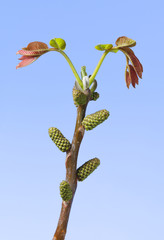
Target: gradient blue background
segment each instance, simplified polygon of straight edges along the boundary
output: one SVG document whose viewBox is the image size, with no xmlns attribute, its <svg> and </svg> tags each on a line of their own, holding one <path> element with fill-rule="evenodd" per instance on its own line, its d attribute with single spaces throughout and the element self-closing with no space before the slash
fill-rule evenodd
<svg viewBox="0 0 164 240">
<path fill-rule="evenodd" d="M 71 213 L 66 240 L 98 240 L 102 239 L 123 240 L 164 240 L 164 107 L 164 73 L 163 46 L 164 32 L 163 1 L 111 1 L 104 0 L 98 1 L 31 1 L 25 2 L 17 1 L 1 2 L 1 55 L 0 86 L 0 109 L 1 113 L 0 122 L 0 240 L 50 240 L 53 236 L 60 212 L 61 200 L 59 194 L 59 184 L 65 177 L 65 153 L 60 152 L 48 136 L 48 128 L 53 126 L 59 128 L 68 139 L 72 140 L 76 115 L 76 110 L 72 98 L 72 89 L 75 78 L 65 59 L 59 54 L 54 52 L 46 54 L 37 61 L 28 67 L 16 70 L 15 68 L 18 63 L 16 52 L 32 41 L 41 41 L 48 43 L 51 38 L 56 37 L 64 38 L 67 43 L 66 51 L 80 74 L 80 67 L 86 64 L 88 74 L 92 73 L 100 58 L 102 53 L 95 50 L 94 46 L 100 43 L 114 43 L 117 38 L 124 35 L 136 40 L 137 44 L 134 50 L 144 67 L 143 78 L 135 89 L 127 89 L 124 80 L 125 58 L 121 52 L 108 54 L 96 78 L 98 82 L 99 101 L 89 104 L 87 112 L 89 114 L 104 108 L 109 110 L 111 115 L 105 123 L 90 132 L 86 132 L 79 154 L 78 167 L 86 161 L 94 157 L 101 158 L 101 166 L 83 183 L 79 183 Z"/>
</svg>

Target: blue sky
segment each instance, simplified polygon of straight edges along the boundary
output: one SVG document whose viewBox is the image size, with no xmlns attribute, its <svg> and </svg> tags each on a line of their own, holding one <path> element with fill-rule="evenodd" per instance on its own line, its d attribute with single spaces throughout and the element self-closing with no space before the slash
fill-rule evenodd
<svg viewBox="0 0 164 240">
<path fill-rule="evenodd" d="M 0 150 L 0 239 L 5 240 L 38 240 L 52 239 L 60 212 L 61 200 L 59 194 L 59 184 L 65 177 L 65 153 L 60 152 L 48 136 L 48 127 L 58 127 L 68 139 L 72 139 L 76 115 L 76 110 L 72 98 L 72 89 L 75 79 L 65 59 L 57 53 L 52 52 L 45 55 L 28 67 L 16 70 L 15 68 L 18 63 L 18 58 L 15 53 L 30 42 L 35 41 L 42 41 L 48 44 L 50 39 L 54 37 L 60 37 L 65 39 L 67 44 L 66 52 L 72 61 L 79 74 L 81 66 L 86 65 L 88 74 L 92 73 L 100 58 L 102 53 L 95 50 L 94 46 L 100 43 L 114 43 L 119 36 L 126 36 L 136 40 L 137 44 L 134 50 L 144 67 L 143 78 L 135 89 L 127 89 L 124 81 L 125 58 L 121 52 L 109 54 L 104 61 L 101 68 L 96 77 L 98 84 L 97 90 L 100 94 L 100 99 L 88 106 L 87 114 L 93 113 L 104 108 L 110 111 L 110 116 L 107 121 L 93 130 L 86 133 L 80 149 L 78 167 L 86 161 L 94 157 L 100 158 L 102 164 L 85 182 L 79 183 L 71 212 L 66 240 L 82 239 L 143 240 L 163 240 L 164 236 L 164 175 L 164 130 L 163 95 L 164 91 L 163 70 L 163 42 L 164 34 L 163 1 L 158 0 L 154 3 L 150 1 L 96 1 L 48 1 L 44 3 L 39 1 L 33 1 L 23 2 L 18 0 L 11 2 L 2 2 L 1 7 L 1 56 L 0 87 Z"/>
</svg>

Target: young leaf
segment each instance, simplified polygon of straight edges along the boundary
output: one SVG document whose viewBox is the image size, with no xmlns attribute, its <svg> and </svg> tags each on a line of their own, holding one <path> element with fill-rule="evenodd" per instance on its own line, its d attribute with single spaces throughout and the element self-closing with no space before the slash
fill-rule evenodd
<svg viewBox="0 0 164 240">
<path fill-rule="evenodd" d="M 63 50 L 66 48 L 66 43 L 63 39 L 59 38 L 53 38 L 55 39 L 51 39 L 49 43 L 50 45 L 51 46 L 58 49 Z"/>
<path fill-rule="evenodd" d="M 48 49 L 48 47 L 46 43 L 35 41 L 36 42 L 32 42 L 27 45 L 27 48 L 23 48 L 23 49 L 28 50 L 36 50 L 34 51 L 39 50 Z"/>
<path fill-rule="evenodd" d="M 110 50 L 113 46 L 112 44 L 100 44 L 94 47 L 96 48 L 96 49 L 100 51 Z"/>
<path fill-rule="evenodd" d="M 56 39 L 51 39 L 49 43 L 51 47 L 53 47 L 59 49 L 59 47 L 56 41 L 54 40 Z"/>
<path fill-rule="evenodd" d="M 129 88 L 131 81 L 130 75 L 128 71 L 127 70 L 126 68 L 125 73 L 125 79 L 127 87 L 128 88 Z"/>
<path fill-rule="evenodd" d="M 126 68 L 125 73 L 125 78 L 127 87 L 129 88 L 129 87 L 131 83 L 134 88 L 135 88 L 135 84 L 139 85 L 138 84 L 138 77 L 136 72 L 133 66 L 129 64 Z M 128 68 L 128 72 L 127 70 Z"/>
<path fill-rule="evenodd" d="M 134 69 L 139 77 L 142 78 L 143 67 L 139 60 L 135 55 L 133 51 L 128 47 L 124 47 L 119 49 L 128 57 L 132 64 L 134 68 Z"/>
<path fill-rule="evenodd" d="M 135 89 L 135 84 L 139 85 L 138 84 L 138 77 L 132 65 L 129 65 L 129 73 L 131 80 L 132 85 Z"/>
<path fill-rule="evenodd" d="M 55 42 L 56 41 L 58 45 L 61 50 L 65 50 L 66 46 L 66 43 L 64 39 L 59 38 L 55 38 Z"/>
<path fill-rule="evenodd" d="M 127 37 L 123 36 L 124 37 L 119 37 L 116 41 L 116 45 L 119 47 L 132 47 L 136 45 L 136 41 L 133 40 Z"/>
</svg>

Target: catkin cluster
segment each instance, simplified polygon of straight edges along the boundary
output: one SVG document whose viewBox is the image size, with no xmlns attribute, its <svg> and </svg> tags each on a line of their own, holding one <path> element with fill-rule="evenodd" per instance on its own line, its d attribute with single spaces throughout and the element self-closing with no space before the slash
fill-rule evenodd
<svg viewBox="0 0 164 240">
<path fill-rule="evenodd" d="M 98 111 L 93 114 L 87 115 L 83 120 L 81 124 L 85 129 L 86 131 L 91 130 L 103 122 L 109 117 L 109 113 L 107 110 L 103 109 L 103 110 Z M 100 164 L 100 160 L 96 157 L 86 162 L 80 167 L 76 170 L 76 176 L 78 181 L 82 181 L 86 179 Z M 52 140 L 61 151 L 64 152 L 68 151 L 71 147 L 71 143 L 66 139 L 60 131 L 59 129 L 52 127 L 50 127 L 48 133 L 49 131 L 49 135 Z M 72 199 L 73 195 L 71 188 L 68 182 L 66 181 L 62 181 L 60 185 L 60 195 L 63 201 L 69 201 Z M 77 107 L 81 105 L 83 105 L 87 103 L 87 96 L 82 92 L 74 87 L 73 90 L 73 97 L 74 103 Z M 99 97 L 99 93 L 93 91 L 90 96 L 90 100 L 92 100 L 96 101 Z"/>
</svg>

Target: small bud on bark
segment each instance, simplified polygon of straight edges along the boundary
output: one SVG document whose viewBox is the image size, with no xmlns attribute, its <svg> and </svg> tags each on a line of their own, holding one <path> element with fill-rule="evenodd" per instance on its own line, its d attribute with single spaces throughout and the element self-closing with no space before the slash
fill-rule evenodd
<svg viewBox="0 0 164 240">
<path fill-rule="evenodd" d="M 75 106 L 77 106 L 86 104 L 87 100 L 87 97 L 84 93 L 79 90 L 77 90 L 74 86 L 73 90 L 72 95 L 73 93 L 73 98 Z"/>
</svg>

